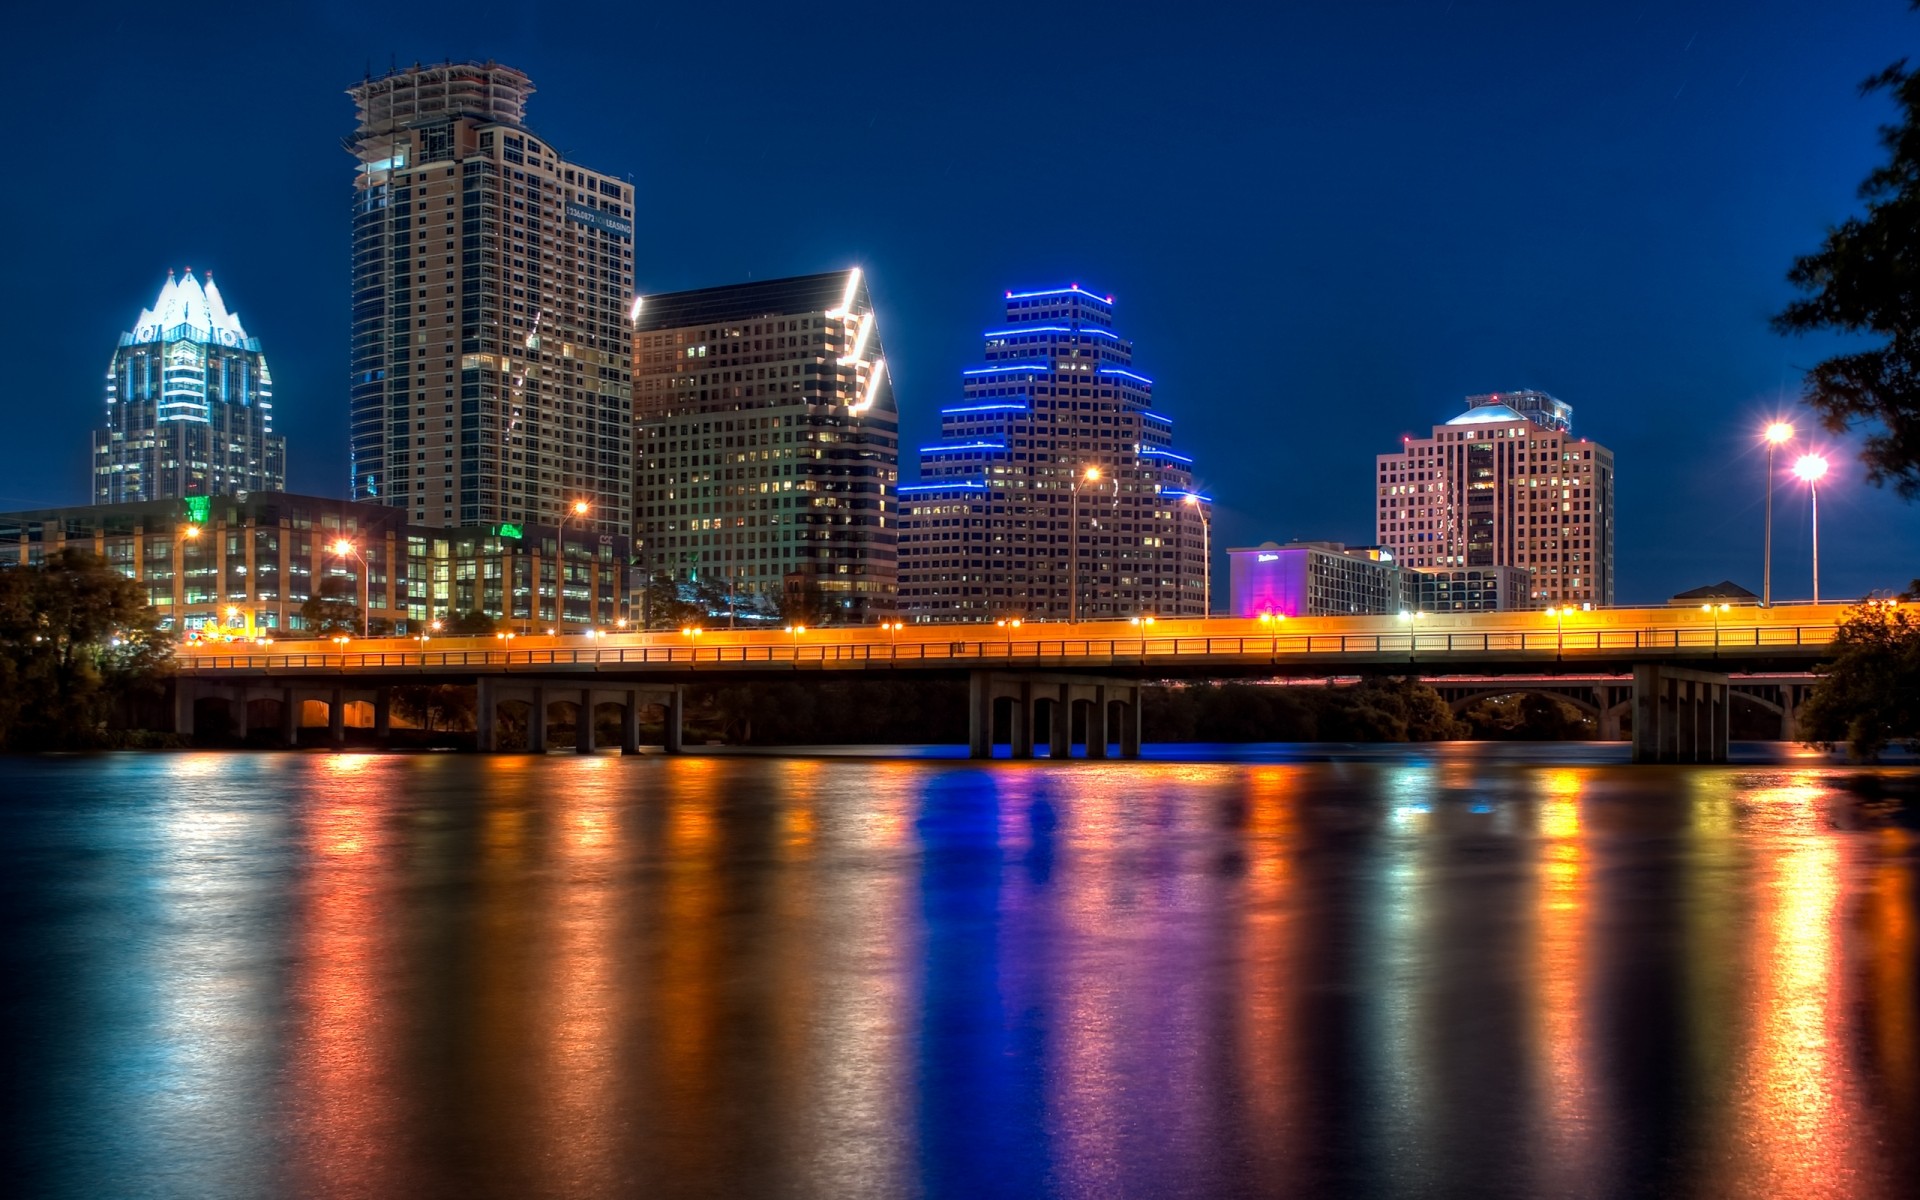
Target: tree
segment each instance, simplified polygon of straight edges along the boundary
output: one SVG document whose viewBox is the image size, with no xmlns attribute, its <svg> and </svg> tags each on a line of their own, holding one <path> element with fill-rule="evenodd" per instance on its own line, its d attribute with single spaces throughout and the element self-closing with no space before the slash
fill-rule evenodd
<svg viewBox="0 0 1920 1200">
<path fill-rule="evenodd" d="M 328 576 L 322 581 L 321 590 L 301 604 L 300 613 L 304 627 L 318 637 L 335 633 L 360 634 L 363 628 L 362 609 L 342 594 L 348 585 L 346 580 Z"/>
<path fill-rule="evenodd" d="M 1892 742 L 1920 740 L 1920 618 L 1913 607 L 1885 601 L 1868 601 L 1849 610 L 1834 641 L 1835 659 L 1819 669 L 1820 679 L 1799 715 L 1803 739 L 1826 746 L 1844 741 L 1855 758 L 1871 761 Z"/>
<path fill-rule="evenodd" d="M 1899 108 L 1899 120 L 1879 132 L 1889 160 L 1869 174 L 1858 191 L 1868 211 L 1829 230 L 1820 251 L 1797 259 L 1787 279 L 1807 296 L 1788 305 L 1773 320 L 1773 327 L 1782 334 L 1804 334 L 1823 330 L 1880 339 L 1878 345 L 1826 359 L 1807 371 L 1803 397 L 1829 431 L 1839 433 L 1864 424 L 1875 429 L 1866 439 L 1861 455 L 1869 480 L 1880 486 L 1891 482 L 1905 499 L 1920 498 L 1920 74 L 1909 70 L 1904 59 L 1862 83 L 1862 93 L 1889 92 Z"/>
<path fill-rule="evenodd" d="M 496 632 L 497 623 L 490 615 L 478 610 L 474 610 L 445 620 L 441 632 L 446 636 L 490 636 Z"/>
<path fill-rule="evenodd" d="M 86 551 L 62 550 L 41 565 L 0 570 L 0 745 L 12 749 L 40 749 L 100 744 L 114 703 L 142 691 L 158 690 L 170 665 L 172 643 L 139 585 Z"/>
<path fill-rule="evenodd" d="M 409 721 L 419 726 L 428 733 L 466 729 L 472 727 L 476 702 L 474 688 L 450 684 L 404 685 L 392 689 L 393 708 Z"/>
<path fill-rule="evenodd" d="M 651 630 L 666 630 L 677 629 L 699 620 L 703 615 L 700 606 L 682 600 L 678 584 L 670 574 L 660 570 L 651 576 L 643 594 L 641 609 L 644 628 Z"/>
</svg>

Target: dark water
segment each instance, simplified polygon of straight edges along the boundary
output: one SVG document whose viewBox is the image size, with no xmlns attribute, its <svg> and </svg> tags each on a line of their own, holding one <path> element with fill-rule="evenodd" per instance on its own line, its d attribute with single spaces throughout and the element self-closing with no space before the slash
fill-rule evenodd
<svg viewBox="0 0 1920 1200">
<path fill-rule="evenodd" d="M 0 761 L 0 965 L 9 1193 L 59 1197 L 410 1196 L 1915 1196 L 1920 1190 L 1920 858 L 1912 832 L 1859 820 L 1828 764 L 1669 769 L 1511 761 L 1456 747 L 1367 761 L 1020 765 L 861 759 L 198 755 Z"/>
</svg>

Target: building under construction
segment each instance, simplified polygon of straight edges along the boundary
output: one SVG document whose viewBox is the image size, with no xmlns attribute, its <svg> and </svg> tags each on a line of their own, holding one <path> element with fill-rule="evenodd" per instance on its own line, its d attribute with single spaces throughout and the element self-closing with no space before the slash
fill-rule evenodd
<svg viewBox="0 0 1920 1200">
<path fill-rule="evenodd" d="M 631 302 L 634 289 L 632 185 L 567 161 L 523 124 L 526 100 L 535 89 L 525 73 L 498 64 L 466 62 L 399 70 L 348 89 L 358 108 L 358 128 L 345 144 L 360 162 L 354 185 L 351 362 L 352 497 L 404 509 L 413 523 L 550 525 L 565 522 L 612 537 L 629 533 L 631 473 Z"/>
</svg>

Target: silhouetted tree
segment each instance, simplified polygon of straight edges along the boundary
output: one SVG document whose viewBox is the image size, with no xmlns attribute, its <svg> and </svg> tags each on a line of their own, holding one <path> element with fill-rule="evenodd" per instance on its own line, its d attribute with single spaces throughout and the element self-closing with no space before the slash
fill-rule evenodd
<svg viewBox="0 0 1920 1200">
<path fill-rule="evenodd" d="M 101 744 L 105 737 L 107 720 L 115 701 L 135 693 L 158 691 L 169 668 L 173 644 L 139 585 L 86 551 L 66 550 L 53 555 L 42 565 L 0 569 L 0 745 L 10 749 L 43 749 Z"/>
<path fill-rule="evenodd" d="M 1804 740 L 1828 746 L 1844 742 L 1855 757 L 1872 761 L 1891 743 L 1920 739 L 1920 618 L 1912 606 L 1870 601 L 1851 609 L 1841 624 L 1833 646 L 1835 660 L 1819 668 L 1820 680 L 1799 715 Z"/>
<path fill-rule="evenodd" d="M 1859 190 L 1867 211 L 1829 230 L 1820 251 L 1798 258 L 1787 279 L 1807 296 L 1788 305 L 1772 322 L 1777 331 L 1788 334 L 1830 331 L 1876 338 L 1878 345 L 1828 358 L 1808 370 L 1803 398 L 1831 432 L 1841 432 L 1863 424 L 1871 428 L 1861 455 L 1872 483 L 1892 483 L 1904 498 L 1920 497 L 1920 78 L 1903 59 L 1861 84 L 1863 95 L 1886 91 L 1898 105 L 1898 120 L 1879 131 L 1889 160 L 1869 174 Z"/>
</svg>

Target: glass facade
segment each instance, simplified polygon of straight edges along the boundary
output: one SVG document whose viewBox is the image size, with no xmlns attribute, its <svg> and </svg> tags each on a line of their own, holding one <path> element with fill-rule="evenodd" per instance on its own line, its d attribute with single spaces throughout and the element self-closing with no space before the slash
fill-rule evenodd
<svg viewBox="0 0 1920 1200">
<path fill-rule="evenodd" d="M 139 583 L 162 618 L 173 628 L 194 629 L 244 618 L 265 632 L 302 633 L 301 606 L 315 595 L 333 595 L 359 606 L 364 596 L 369 616 L 404 633 L 451 616 L 478 611 L 526 630 L 557 628 L 567 631 L 613 626 L 623 617 L 629 541 L 581 525 L 503 526 L 453 530 L 416 528 L 391 507 L 280 493 L 216 498 L 202 510 L 177 500 L 0 514 L 0 567 L 43 562 L 48 554 L 69 547 L 89 550 Z M 351 554 L 335 550 L 341 540 L 353 544 Z"/>
<path fill-rule="evenodd" d="M 258 339 L 247 334 L 208 274 L 204 287 L 190 269 L 178 280 L 171 272 L 153 308 L 142 310 L 131 332 L 122 334 L 107 371 L 105 426 L 93 434 L 92 472 L 94 500 L 106 504 L 283 489 L 286 471 L 284 438 L 272 432 L 272 377 Z"/>
<path fill-rule="evenodd" d="M 632 186 L 569 162 L 522 126 L 525 99 L 534 89 L 526 75 L 498 64 L 452 63 L 402 71 L 353 87 L 360 123 L 348 146 L 360 161 L 353 197 L 349 410 L 352 497 L 404 510 L 415 524 L 467 525 L 584 522 L 594 532 L 623 537 L 630 533 L 631 413 Z"/>
<path fill-rule="evenodd" d="M 789 592 L 810 591 L 812 618 L 857 623 L 879 620 L 894 613 L 896 580 L 895 490 L 898 470 L 898 418 L 865 278 L 856 270 L 648 297 L 639 302 L 635 345 L 636 559 L 642 579 L 661 571 L 683 582 L 709 585 L 749 613 L 771 618 Z"/>
<path fill-rule="evenodd" d="M 1205 595 L 1204 508 L 1212 502 L 1193 491 L 1192 459 L 1173 450 L 1172 420 L 1153 408 L 1152 380 L 1133 370 L 1133 344 L 1113 330 L 1113 300 L 1077 286 L 1005 295 L 1005 327 L 985 332 L 982 362 L 963 373 L 962 402 L 941 411 L 942 439 L 919 450 L 920 482 L 901 488 L 900 602 L 903 615 L 921 622 L 983 621 L 1002 617 L 1067 620 L 1076 602 L 1080 619 L 1202 615 Z"/>
</svg>

